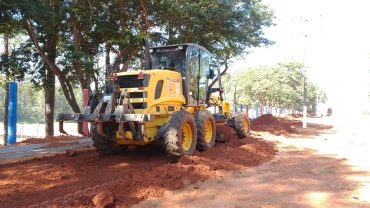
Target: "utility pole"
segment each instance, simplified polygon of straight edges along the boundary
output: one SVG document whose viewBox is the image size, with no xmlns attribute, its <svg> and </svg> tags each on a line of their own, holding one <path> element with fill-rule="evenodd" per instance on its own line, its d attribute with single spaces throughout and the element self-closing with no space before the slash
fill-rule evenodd
<svg viewBox="0 0 370 208">
<path fill-rule="evenodd" d="M 233 109 L 234 113 L 234 117 L 236 114 L 237 108 L 236 110 L 237 106 L 236 108 L 236 80 L 234 83 L 235 88 L 234 91 L 234 111 Z"/>
<path fill-rule="evenodd" d="M 307 128 L 307 75 L 306 77 L 307 70 L 307 66 L 306 66 L 305 67 L 304 72 L 304 96 L 303 113 L 303 128 Z M 305 23 L 306 30 L 304 36 L 305 42 L 305 66 L 307 61 L 307 29 L 308 25 L 306 24 Z M 305 21 L 307 24 L 307 19 Z M 302 21 L 302 18 L 301 19 Z"/>
<path fill-rule="evenodd" d="M 7 145 L 8 143 L 8 121 L 9 115 L 8 111 L 9 103 L 9 86 L 8 77 L 6 77 L 5 89 L 5 93 L 4 112 L 4 130 L 3 141 L 1 142 L 0 143 L 3 143 L 3 145 Z M 7 57 L 9 54 L 9 41 L 8 34 L 5 34 L 4 37 L 4 53 Z M 5 70 L 9 72 L 9 69 L 8 68 Z"/>
<path fill-rule="evenodd" d="M 307 97 L 307 83 L 306 72 L 306 68 L 304 71 L 304 98 L 303 113 L 303 128 L 306 128 L 307 126 L 307 105 L 306 101 Z"/>
<path fill-rule="evenodd" d="M 316 112 L 316 117 L 318 114 L 318 102 L 319 104 L 318 95 L 318 88 L 317 91 L 317 97 L 316 101 L 317 99 Z"/>
</svg>

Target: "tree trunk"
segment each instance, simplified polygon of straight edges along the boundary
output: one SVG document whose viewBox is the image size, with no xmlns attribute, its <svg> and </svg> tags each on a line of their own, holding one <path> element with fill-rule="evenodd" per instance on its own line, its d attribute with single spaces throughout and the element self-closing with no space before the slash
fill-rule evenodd
<svg viewBox="0 0 370 208">
<path fill-rule="evenodd" d="M 110 64 L 110 48 L 108 44 L 106 44 L 106 48 L 105 59 L 105 63 L 106 67 L 105 65 L 106 70 L 105 75 L 106 75 L 105 78 L 107 79 L 110 74 L 109 69 L 111 67 Z"/>
<path fill-rule="evenodd" d="M 124 65 L 122 67 L 120 71 L 121 72 L 126 72 L 128 69 L 128 67 L 131 61 L 137 50 L 136 47 L 130 54 Z"/>
<path fill-rule="evenodd" d="M 4 111 L 4 129 L 3 144 L 6 145 L 7 145 L 8 131 L 8 114 L 9 90 L 9 83 L 6 83 L 5 86 L 5 94 Z M 4 54 L 7 55 L 9 54 L 9 52 L 8 37 L 6 33 L 4 36 Z M 7 68 L 6 70 L 8 70 Z"/>
<path fill-rule="evenodd" d="M 55 76 L 49 66 L 47 66 L 47 71 L 45 85 L 44 83 L 45 103 L 45 135 L 46 137 L 50 136 L 54 136 L 54 117 L 55 95 Z M 48 35 L 47 44 L 47 56 L 50 61 L 54 64 L 55 64 L 56 56 L 56 51 L 57 39 L 56 35 L 50 34 Z"/>
<path fill-rule="evenodd" d="M 93 78 L 95 87 L 95 91 L 98 91 L 99 86 L 98 82 L 99 84 L 98 80 L 99 68 L 99 50 L 97 47 L 96 58 L 96 69 L 94 73 L 93 74 Z"/>
<path fill-rule="evenodd" d="M 49 70 L 48 69 L 47 77 L 47 81 L 44 87 L 45 103 L 45 130 L 45 135 L 46 137 L 50 136 L 54 136 L 54 116 L 55 96 L 55 77 L 53 73 Z"/>
<path fill-rule="evenodd" d="M 71 15 L 72 31 L 73 29 L 75 48 L 75 52 L 78 53 L 81 51 L 81 33 L 77 28 L 77 17 L 76 17 L 73 15 Z M 81 68 L 81 60 L 82 59 L 78 58 L 73 62 L 74 71 L 75 70 L 81 85 L 82 90 L 85 89 L 86 89 L 89 87 L 86 80 Z"/>
<path fill-rule="evenodd" d="M 57 76 L 62 88 L 62 90 L 68 103 L 72 109 L 75 113 L 79 113 L 81 112 L 78 104 L 77 104 L 75 96 L 73 91 L 73 87 L 71 83 L 67 78 L 66 76 L 61 70 L 57 65 L 56 67 L 55 61 L 49 60 L 49 57 L 41 47 L 37 38 L 31 22 L 27 18 L 23 18 L 24 22 L 28 27 L 27 32 L 28 32 L 31 39 L 39 53 L 42 57 L 44 61 L 49 67 L 53 74 Z M 56 44 L 56 39 L 55 42 Z M 54 56 L 55 58 L 55 53 Z"/>
</svg>

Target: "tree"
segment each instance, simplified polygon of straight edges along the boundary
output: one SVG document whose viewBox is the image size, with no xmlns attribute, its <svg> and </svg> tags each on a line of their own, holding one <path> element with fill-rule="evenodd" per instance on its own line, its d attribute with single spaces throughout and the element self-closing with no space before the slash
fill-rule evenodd
<svg viewBox="0 0 370 208">
<path fill-rule="evenodd" d="M 152 44 L 168 44 L 184 42 L 195 42 L 206 47 L 217 56 L 218 64 L 224 64 L 226 69 L 231 58 L 242 57 L 246 52 L 245 48 L 271 45 L 272 42 L 263 37 L 262 27 L 273 25 L 273 12 L 269 8 L 258 1 L 240 0 L 215 2 L 207 0 L 193 2 L 185 0 L 152 2 L 144 0 L 137 0 L 128 2 L 115 0 L 101 2 L 97 0 L 83 1 L 66 1 L 60 0 L 31 2 L 24 0 L 14 1 L 6 0 L 7 3 L 22 20 L 37 51 L 53 73 L 57 76 L 63 87 L 65 96 L 75 112 L 80 112 L 77 108 L 73 92 L 73 86 L 76 82 L 83 88 L 89 88 L 92 79 L 97 87 L 97 72 L 92 66 L 98 61 L 94 58 L 99 52 L 99 47 L 103 43 L 107 46 L 107 50 L 111 51 L 116 55 L 112 67 L 114 71 L 127 71 L 132 59 L 140 56 L 143 37 L 150 39 Z M 49 43 L 56 45 L 64 51 L 57 54 L 59 63 L 55 63 L 45 50 L 44 46 Z M 44 39 L 49 37 L 49 41 L 40 42 L 40 36 L 35 35 L 44 30 Z"/>
<path fill-rule="evenodd" d="M 233 82 L 237 82 L 237 99 L 239 103 L 256 104 L 264 106 L 281 107 L 299 110 L 302 110 L 303 102 L 303 82 L 304 74 L 303 70 L 305 67 L 303 63 L 297 62 L 289 62 L 285 63 L 279 63 L 272 67 L 264 66 L 255 67 L 250 69 L 237 71 L 234 80 L 226 78 L 224 86 L 234 86 Z M 324 96 L 324 92 L 310 82 L 308 82 L 308 87 L 307 100 L 308 106 L 316 106 L 316 89 Z M 234 92 L 232 88 L 230 92 Z"/>
<path fill-rule="evenodd" d="M 269 8 L 258 1 L 243 0 L 221 1 L 217 2 L 209 0 L 193 1 L 175 0 L 154 1 L 140 0 L 127 1 L 115 0 L 91 0 L 87 1 L 81 0 L 72 1 L 60 0 L 45 1 L 11 0 L 2 0 L 0 9 L 9 13 L 7 21 L 21 23 L 22 28 L 28 34 L 29 40 L 18 51 L 19 56 L 26 57 L 32 57 L 34 67 L 27 72 L 32 75 L 34 85 L 44 89 L 46 106 L 45 113 L 48 136 L 53 133 L 52 121 L 53 117 L 55 85 L 55 76 L 57 77 L 67 101 L 75 113 L 81 113 L 73 90 L 77 85 L 83 89 L 90 88 L 90 83 L 95 83 L 95 90 L 99 89 L 98 83 L 101 73 L 97 66 L 98 60 L 97 55 L 105 50 L 107 55 L 106 64 L 111 65 L 114 71 L 126 71 L 134 59 L 141 57 L 142 38 L 149 39 L 152 45 L 163 44 L 194 42 L 204 46 L 215 54 L 219 64 L 225 66 L 223 73 L 225 73 L 232 58 L 241 57 L 247 53 L 246 48 L 250 47 L 267 46 L 274 43 L 263 37 L 262 29 L 273 25 L 274 14 Z M 114 54 L 114 62 L 110 63 L 110 51 Z"/>
<path fill-rule="evenodd" d="M 21 79 L 24 75 L 24 70 L 23 66 L 27 63 L 20 62 L 18 58 L 14 52 L 10 52 L 9 47 L 9 39 L 14 36 L 20 33 L 20 22 L 11 18 L 12 14 L 9 10 L 9 6 L 5 4 L 0 4 L 0 11 L 4 11 L 0 13 L 0 34 L 4 34 L 4 52 L 0 58 L 0 72 L 3 72 L 5 75 L 5 79 L 1 81 L 1 86 L 5 86 L 4 95 L 5 99 L 4 104 L 4 139 L 3 143 L 7 145 L 8 127 L 8 99 L 9 91 L 8 82 L 11 80 L 15 81 Z"/>
<path fill-rule="evenodd" d="M 230 63 L 233 58 L 239 59 L 244 57 L 248 53 L 247 48 L 265 46 L 275 43 L 263 37 L 263 27 L 268 27 L 273 26 L 274 12 L 265 5 L 261 4 L 260 1 L 241 0 L 221 1 L 204 0 L 196 1 L 176 0 L 178 1 L 161 1 L 161 6 L 163 9 L 156 13 L 161 16 L 161 26 L 162 30 L 168 32 L 165 36 L 165 40 L 161 39 L 160 43 L 164 42 L 170 44 L 185 42 L 185 43 L 192 42 L 197 43 L 203 46 L 213 53 L 218 66 L 225 66 L 221 73 L 223 75 L 226 73 Z M 217 83 L 216 78 L 211 85 Z"/>
</svg>

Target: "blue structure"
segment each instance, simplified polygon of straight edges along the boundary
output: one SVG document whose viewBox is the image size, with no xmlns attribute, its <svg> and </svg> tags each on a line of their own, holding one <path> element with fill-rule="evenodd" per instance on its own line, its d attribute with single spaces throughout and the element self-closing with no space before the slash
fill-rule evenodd
<svg viewBox="0 0 370 208">
<path fill-rule="evenodd" d="M 17 115 L 17 93 L 18 87 L 17 83 L 13 82 L 12 82 L 10 83 L 9 84 L 9 96 L 8 115 L 8 139 L 7 137 L 8 144 L 6 145 L 10 145 L 15 143 L 16 141 L 16 135 Z"/>
</svg>

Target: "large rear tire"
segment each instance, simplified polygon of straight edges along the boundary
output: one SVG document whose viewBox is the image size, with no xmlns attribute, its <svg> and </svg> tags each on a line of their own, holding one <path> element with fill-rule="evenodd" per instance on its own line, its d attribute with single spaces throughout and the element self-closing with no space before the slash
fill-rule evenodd
<svg viewBox="0 0 370 208">
<path fill-rule="evenodd" d="M 234 124 L 234 128 L 239 138 L 241 138 L 241 139 L 250 135 L 250 123 L 248 118 L 246 114 L 242 112 L 238 112 L 235 117 Z"/>
<path fill-rule="evenodd" d="M 196 125 L 197 133 L 197 144 L 196 149 L 201 152 L 205 150 L 214 146 L 216 136 L 215 121 L 214 117 L 209 111 L 205 110 L 199 110 L 201 111 L 197 111 L 194 117 Z"/>
<path fill-rule="evenodd" d="M 111 140 L 110 140 L 106 137 L 102 136 L 98 134 L 98 124 L 99 123 L 96 122 L 92 123 L 91 132 L 93 142 L 93 146 L 95 147 L 97 152 L 100 153 L 101 156 L 106 156 L 115 155 L 123 153 L 127 150 L 128 146 L 119 144 Z"/>
<path fill-rule="evenodd" d="M 196 147 L 196 125 L 194 119 L 191 114 L 183 110 L 179 110 L 181 111 L 177 111 L 170 115 L 170 117 L 167 122 L 164 136 L 166 152 L 169 159 L 171 163 L 177 163 L 181 156 L 186 155 L 191 155 L 194 151 Z"/>
</svg>

